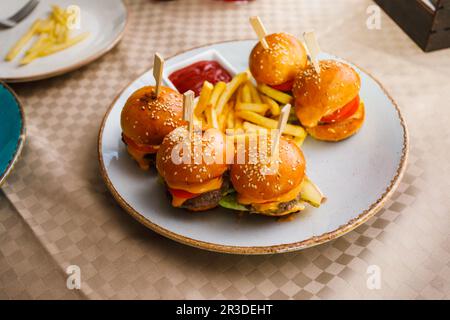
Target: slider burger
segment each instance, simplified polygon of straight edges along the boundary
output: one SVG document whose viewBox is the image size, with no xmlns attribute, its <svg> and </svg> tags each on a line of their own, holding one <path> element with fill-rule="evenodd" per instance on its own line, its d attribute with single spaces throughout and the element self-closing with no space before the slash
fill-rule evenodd
<svg viewBox="0 0 450 320">
<path fill-rule="evenodd" d="M 225 138 L 223 133 L 216 129 L 210 129 L 203 134 L 196 134 L 190 139 L 188 130 L 186 126 L 182 126 L 169 133 L 164 139 L 157 153 L 156 164 L 157 170 L 164 181 L 172 198 L 172 205 L 194 211 L 203 211 L 215 208 L 228 188 L 228 180 L 223 177 L 228 168 L 225 159 Z"/>
<path fill-rule="evenodd" d="M 184 124 L 182 119 L 183 111 L 183 96 L 177 92 L 167 87 L 162 87 L 157 98 L 155 94 L 155 87 L 151 86 L 147 86 L 138 90 L 131 95 L 124 107 L 121 114 L 122 139 L 127 146 L 128 153 L 135 159 L 143 170 L 148 170 L 151 163 L 154 162 L 155 155 L 165 136 L 176 128 Z"/>
<path fill-rule="evenodd" d="M 256 159 L 250 160 L 249 151 L 251 151 L 250 143 L 246 143 L 246 154 L 244 164 L 239 164 L 237 160 L 231 167 L 230 174 L 230 178 L 233 186 L 236 191 L 234 198 L 235 204 L 233 204 L 233 195 L 226 198 L 220 203 L 225 207 L 270 216 L 281 216 L 300 211 L 305 208 L 301 196 L 303 184 L 306 178 L 305 173 L 305 160 L 302 152 L 298 146 L 290 140 L 281 137 L 279 144 L 279 155 L 278 160 L 262 161 L 263 158 L 258 150 Z M 266 151 L 271 149 L 271 144 L 268 140 Z M 274 161 L 276 161 L 276 166 L 270 171 Z"/>
<path fill-rule="evenodd" d="M 265 39 L 268 45 L 269 49 L 264 49 L 263 45 L 259 41 L 255 46 L 250 54 L 249 65 L 251 73 L 258 83 L 265 84 L 275 89 L 286 92 L 291 91 L 294 80 L 297 74 L 307 66 L 307 53 L 302 43 L 295 37 L 286 33 L 276 33 L 265 36 Z"/>
<path fill-rule="evenodd" d="M 355 134 L 361 128 L 365 118 L 365 111 L 363 102 L 360 99 L 359 94 L 361 83 L 359 75 L 353 68 L 346 64 L 332 60 L 319 61 L 320 67 L 320 72 L 318 75 L 312 65 L 303 71 L 299 73 L 294 84 L 293 91 L 295 99 L 295 109 L 297 117 L 310 135 L 318 140 L 331 141 L 339 141 L 347 138 Z"/>
</svg>

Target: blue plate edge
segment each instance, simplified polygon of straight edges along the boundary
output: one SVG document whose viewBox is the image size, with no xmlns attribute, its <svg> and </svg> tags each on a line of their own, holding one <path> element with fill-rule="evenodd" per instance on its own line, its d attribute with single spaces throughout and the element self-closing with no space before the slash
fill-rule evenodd
<svg viewBox="0 0 450 320">
<path fill-rule="evenodd" d="M 4 184 L 8 176 L 9 176 L 18 160 L 21 154 L 25 143 L 26 137 L 26 120 L 23 105 L 20 99 L 13 89 L 0 79 L 0 86 L 3 86 L 6 90 L 10 92 L 15 100 L 18 106 L 21 120 L 21 124 L 20 135 L 16 146 L 15 151 L 7 166 L 5 170 L 0 176 L 0 189 Z"/>
</svg>

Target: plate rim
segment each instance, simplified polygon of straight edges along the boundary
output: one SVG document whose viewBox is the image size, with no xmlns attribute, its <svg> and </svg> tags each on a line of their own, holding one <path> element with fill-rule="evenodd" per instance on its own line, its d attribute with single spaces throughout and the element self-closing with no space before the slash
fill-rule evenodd
<svg viewBox="0 0 450 320">
<path fill-rule="evenodd" d="M 52 78 L 58 76 L 74 71 L 83 67 L 91 63 L 100 58 L 107 53 L 113 49 L 122 39 L 129 27 L 130 17 L 130 13 L 129 6 L 124 0 L 120 0 L 125 9 L 125 24 L 123 28 L 112 42 L 103 49 L 81 61 L 59 69 L 53 71 L 41 73 L 37 73 L 29 76 L 23 77 L 1 78 L 0 77 L 0 81 L 8 83 L 19 83 L 30 82 Z"/>
<path fill-rule="evenodd" d="M 117 101 L 130 85 L 149 71 L 148 69 L 128 83 L 116 96 L 111 104 L 108 108 L 102 120 L 98 135 L 98 157 L 100 168 L 100 173 L 108 189 L 118 203 L 126 212 L 143 225 L 161 235 L 177 242 L 197 248 L 220 253 L 247 255 L 259 255 L 291 252 L 308 248 L 325 243 L 338 238 L 355 229 L 366 222 L 380 210 L 398 187 L 406 170 L 409 152 L 409 134 L 406 122 L 397 103 L 386 90 L 380 81 L 364 69 L 350 61 L 343 59 L 345 61 L 352 64 L 365 73 L 377 83 L 383 92 L 389 99 L 397 112 L 403 132 L 403 145 L 401 158 L 395 175 L 381 196 L 365 210 L 352 219 L 335 230 L 297 242 L 273 245 L 269 246 L 239 246 L 223 245 L 194 239 L 175 233 L 160 226 L 146 218 L 132 207 L 117 191 L 109 178 L 103 159 L 102 146 L 102 140 L 104 128 L 109 115 Z M 253 40 L 258 41 L 255 39 L 235 39 L 224 41 L 214 42 L 182 50 L 166 58 L 168 60 L 186 52 L 215 45 L 227 43 Z"/>
<path fill-rule="evenodd" d="M 2 86 L 12 94 L 17 103 L 19 109 L 20 115 L 22 122 L 21 129 L 19 137 L 14 154 L 5 170 L 3 174 L 0 174 L 0 188 L 5 183 L 8 177 L 11 173 L 15 165 L 19 159 L 21 155 L 25 143 L 26 137 L 26 121 L 24 109 L 23 104 L 18 96 L 12 88 L 8 84 L 1 80 L 0 81 L 0 86 Z"/>
</svg>

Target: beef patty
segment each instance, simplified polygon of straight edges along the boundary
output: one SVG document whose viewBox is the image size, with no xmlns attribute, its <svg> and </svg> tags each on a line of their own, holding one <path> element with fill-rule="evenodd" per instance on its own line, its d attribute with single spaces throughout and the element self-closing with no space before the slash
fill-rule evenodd
<svg viewBox="0 0 450 320">
<path fill-rule="evenodd" d="M 182 207 L 188 209 L 193 209 L 209 207 L 217 206 L 222 197 L 222 192 L 219 188 L 218 190 L 214 190 L 209 192 L 204 193 L 197 197 L 193 198 L 190 199 L 183 203 Z"/>
<path fill-rule="evenodd" d="M 182 207 L 188 209 L 192 209 L 218 206 L 220 201 L 230 186 L 229 178 L 224 175 L 222 185 L 220 189 L 215 190 L 204 193 L 194 198 L 192 198 L 183 203 Z"/>
</svg>

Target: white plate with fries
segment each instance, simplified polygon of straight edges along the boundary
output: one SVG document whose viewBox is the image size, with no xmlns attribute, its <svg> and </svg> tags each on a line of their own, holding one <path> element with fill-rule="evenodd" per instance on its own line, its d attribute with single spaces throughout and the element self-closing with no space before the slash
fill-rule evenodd
<svg viewBox="0 0 450 320">
<path fill-rule="evenodd" d="M 169 238 L 185 244 L 208 250 L 236 254 L 267 254 L 299 250 L 332 240 L 352 230 L 365 222 L 379 210 L 398 186 L 405 169 L 408 151 L 408 137 L 405 123 L 397 106 L 380 84 L 367 73 L 355 66 L 356 71 L 360 74 L 362 83 L 360 95 L 366 106 L 366 120 L 360 132 L 352 138 L 336 143 L 320 142 L 309 137 L 304 138 L 303 129 L 292 120 L 287 130 L 289 136 L 302 146 L 306 159 L 308 177 L 317 184 L 328 199 L 319 208 L 309 207 L 288 219 L 279 219 L 256 215 L 244 214 L 221 208 L 201 213 L 193 213 L 172 207 L 166 195 L 166 191 L 159 181 L 155 170 L 148 172 L 142 172 L 128 154 L 121 138 L 120 113 L 127 99 L 137 89 L 155 83 L 151 71 L 145 73 L 122 91 L 106 114 L 101 127 L 98 146 L 101 174 L 114 197 L 123 208 L 136 219 L 153 230 Z M 241 111 L 226 111 L 233 116 L 222 117 L 220 113 L 213 114 L 216 124 L 228 128 L 227 120 L 231 119 L 233 125 L 248 129 L 262 127 L 271 128 L 278 123 L 270 117 L 278 112 L 286 96 L 253 87 L 244 92 L 233 96 L 246 101 Z M 248 69 L 248 56 L 256 41 L 247 40 L 221 43 L 194 49 L 166 60 L 167 69 L 206 51 L 213 49 L 220 53 L 240 75 Z M 268 94 L 280 103 L 270 102 L 261 92 Z M 338 59 L 323 52 L 319 58 Z M 222 108 L 219 102 L 215 107 L 227 110 L 227 104 Z M 206 115 L 205 120 L 209 122 L 211 115 Z"/>
<path fill-rule="evenodd" d="M 110 50 L 119 42 L 125 30 L 127 22 L 127 9 L 121 0 L 100 0 L 96 1 L 82 0 L 42 0 L 33 12 L 16 27 L 9 29 L 0 29 L 0 79 L 9 82 L 23 82 L 43 79 L 63 74 L 81 67 L 91 62 Z M 2 0 L 0 4 L 1 18 L 5 18 L 13 14 L 25 4 L 27 0 Z"/>
</svg>

